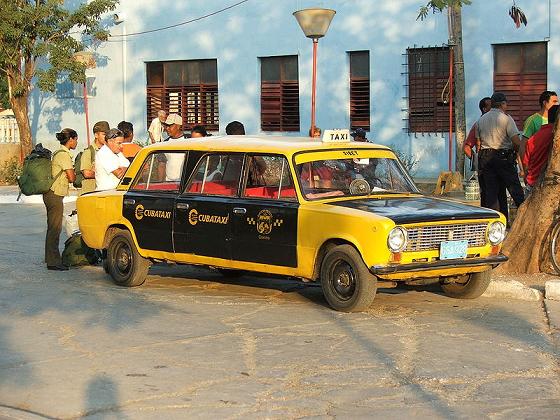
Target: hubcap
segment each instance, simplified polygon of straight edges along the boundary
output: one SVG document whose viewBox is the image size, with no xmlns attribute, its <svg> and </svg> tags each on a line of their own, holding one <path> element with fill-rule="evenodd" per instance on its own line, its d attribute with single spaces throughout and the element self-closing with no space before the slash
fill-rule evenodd
<svg viewBox="0 0 560 420">
<path fill-rule="evenodd" d="M 130 271 L 132 263 L 132 254 L 130 249 L 127 245 L 123 243 L 118 247 L 115 258 L 116 267 L 120 275 L 126 276 Z"/>
<path fill-rule="evenodd" d="M 355 292 L 356 284 L 356 277 L 353 269 L 346 261 L 340 260 L 335 263 L 331 272 L 331 281 L 332 289 L 339 299 L 343 300 L 347 300 L 351 299 Z"/>
</svg>

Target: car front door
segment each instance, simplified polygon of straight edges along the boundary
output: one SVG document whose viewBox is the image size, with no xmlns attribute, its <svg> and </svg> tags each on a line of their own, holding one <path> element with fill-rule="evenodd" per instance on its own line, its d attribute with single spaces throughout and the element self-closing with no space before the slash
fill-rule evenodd
<svg viewBox="0 0 560 420">
<path fill-rule="evenodd" d="M 175 252 L 227 259 L 231 259 L 231 252 L 230 241 L 232 233 L 232 216 L 231 211 L 238 195 L 239 183 L 241 178 L 243 159 L 243 154 L 227 153 L 213 153 L 202 156 L 198 162 L 184 192 L 177 198 L 174 225 L 174 240 Z"/>
<path fill-rule="evenodd" d="M 290 267 L 297 267 L 297 234 L 298 204 L 288 162 L 284 156 L 274 155 L 247 155 L 246 160 L 245 181 L 241 192 L 241 196 L 235 203 L 232 209 L 233 226 L 233 233 L 231 242 L 232 258 L 236 260 Z"/>
</svg>

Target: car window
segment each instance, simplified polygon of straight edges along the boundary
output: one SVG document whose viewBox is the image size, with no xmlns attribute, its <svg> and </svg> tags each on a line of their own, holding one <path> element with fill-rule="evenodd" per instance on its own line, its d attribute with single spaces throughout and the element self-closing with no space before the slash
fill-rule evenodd
<svg viewBox="0 0 560 420">
<path fill-rule="evenodd" d="M 186 187 L 186 192 L 214 195 L 236 196 L 242 169 L 243 155 L 217 154 L 211 154 L 203 157 L 199 162 L 195 169 L 190 184 Z"/>
<path fill-rule="evenodd" d="M 416 188 L 409 179 L 396 159 L 382 158 L 354 158 L 352 159 L 338 159 L 310 161 L 297 165 L 296 171 L 301 185 L 303 195 L 308 199 L 315 199 L 344 196 L 396 193 L 411 193 L 416 192 Z"/>
<path fill-rule="evenodd" d="M 245 187 L 243 193 L 243 197 L 250 197 L 276 199 L 280 199 L 293 201 L 297 200 L 288 162 L 286 158 L 282 156 L 256 155 L 252 156 L 247 156 L 247 174 Z"/>
<path fill-rule="evenodd" d="M 165 153 L 162 152 L 158 153 L 153 153 L 148 156 L 139 171 L 136 179 L 130 190 L 137 190 L 141 191 L 150 190 L 154 190 L 172 192 L 178 192 L 180 189 L 180 185 L 182 170 L 185 158 L 185 152 L 169 152 Z"/>
</svg>

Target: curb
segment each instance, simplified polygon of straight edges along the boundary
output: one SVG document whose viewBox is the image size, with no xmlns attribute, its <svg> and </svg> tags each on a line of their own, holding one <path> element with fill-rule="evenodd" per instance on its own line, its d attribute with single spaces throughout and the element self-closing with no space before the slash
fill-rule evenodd
<svg viewBox="0 0 560 420">
<path fill-rule="evenodd" d="M 514 299 L 528 301 L 539 301 L 544 299 L 543 293 L 537 289 L 531 288 L 518 281 L 512 280 L 505 281 L 501 280 L 495 280 L 490 283 L 487 289 L 481 297 Z M 558 286 L 560 290 L 560 281 Z"/>
<path fill-rule="evenodd" d="M 560 280 L 550 280 L 545 283 L 545 299 L 560 301 Z"/>
</svg>

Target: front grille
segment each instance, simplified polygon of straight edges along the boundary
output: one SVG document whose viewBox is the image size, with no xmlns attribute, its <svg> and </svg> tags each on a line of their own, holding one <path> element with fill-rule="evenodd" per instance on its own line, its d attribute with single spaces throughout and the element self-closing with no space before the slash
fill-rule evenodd
<svg viewBox="0 0 560 420">
<path fill-rule="evenodd" d="M 441 242 L 452 240 L 468 240 L 468 247 L 477 247 L 486 245 L 486 232 L 488 223 L 477 223 L 475 224 L 460 224 L 431 226 L 413 227 L 407 227 L 408 237 L 408 242 L 405 251 L 413 252 L 417 251 L 438 250 Z"/>
</svg>

